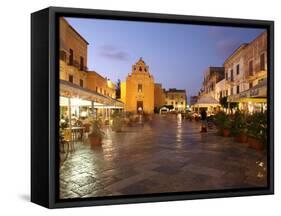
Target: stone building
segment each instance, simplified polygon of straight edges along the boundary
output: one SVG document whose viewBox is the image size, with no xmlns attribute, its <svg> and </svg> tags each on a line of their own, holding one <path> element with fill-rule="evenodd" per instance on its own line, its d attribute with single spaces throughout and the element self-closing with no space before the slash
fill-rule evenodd
<svg viewBox="0 0 281 216">
<path fill-rule="evenodd" d="M 162 88 L 162 84 L 158 83 L 155 83 L 154 88 L 154 108 L 158 110 L 161 107 L 166 104 L 166 96 L 165 89 Z"/>
<path fill-rule="evenodd" d="M 190 96 L 190 107 L 192 107 L 198 100 L 199 96 Z"/>
<path fill-rule="evenodd" d="M 124 105 L 121 101 L 116 100 L 115 89 L 116 88 L 115 84 L 95 71 L 89 71 L 87 67 L 88 57 L 87 58 L 88 43 L 64 18 L 60 18 L 59 22 L 60 24 L 59 32 L 60 36 L 60 54 L 59 58 L 60 72 L 60 102 L 61 112 L 64 115 L 68 115 L 70 119 L 72 115 L 79 117 L 88 113 L 93 113 L 102 117 L 108 119 L 113 109 L 123 109 Z"/>
<path fill-rule="evenodd" d="M 224 95 L 222 91 L 221 95 L 229 96 L 237 94 L 246 90 L 250 87 L 249 86 L 245 76 L 244 59 L 244 53 L 245 49 L 247 46 L 247 44 L 243 44 L 235 50 L 225 61 L 224 63 L 225 71 L 225 90 Z"/>
<path fill-rule="evenodd" d="M 166 105 L 173 105 L 174 109 L 172 110 L 180 112 L 185 112 L 187 105 L 187 97 L 186 90 L 182 90 L 173 88 L 170 88 L 169 90 L 165 92 L 166 94 Z"/>
<path fill-rule="evenodd" d="M 220 98 L 225 97 L 228 95 L 228 88 L 226 83 L 226 79 L 222 79 L 222 80 L 216 83 L 215 92 L 215 99 L 218 101 L 220 101 Z"/>
<path fill-rule="evenodd" d="M 60 32 L 59 30 L 60 38 L 60 80 L 66 80 L 74 84 L 84 87 L 85 85 L 87 74 L 87 54 L 88 42 L 73 28 L 72 28 L 64 18 L 60 18 Z"/>
<path fill-rule="evenodd" d="M 226 84 L 225 86 L 226 96 L 228 96 L 228 102 L 235 102 L 239 103 L 239 109 L 247 111 L 252 112 L 266 109 L 267 99 L 267 32 L 264 32 L 261 34 L 250 43 L 241 45 L 231 56 L 227 58 L 224 64 L 226 74 L 225 75 Z"/>
<path fill-rule="evenodd" d="M 210 96 L 214 98 L 216 98 L 216 84 L 224 78 L 224 67 L 210 67 L 205 71 L 204 76 L 204 80 L 203 82 L 201 95 Z"/>
<path fill-rule="evenodd" d="M 150 114 L 154 112 L 155 103 L 154 105 L 155 98 L 154 95 L 154 79 L 149 70 L 149 65 L 148 67 L 141 57 L 132 67 L 132 72 L 127 77 L 126 81 L 121 83 L 121 99 L 125 105 L 125 110 L 133 113 L 140 112 L 148 113 Z"/>
<path fill-rule="evenodd" d="M 112 98 L 116 98 L 116 85 L 110 80 L 102 76 L 95 71 L 89 71 L 87 75 L 87 80 L 86 85 L 87 83 L 87 88 L 93 90 L 98 93 Z"/>
</svg>

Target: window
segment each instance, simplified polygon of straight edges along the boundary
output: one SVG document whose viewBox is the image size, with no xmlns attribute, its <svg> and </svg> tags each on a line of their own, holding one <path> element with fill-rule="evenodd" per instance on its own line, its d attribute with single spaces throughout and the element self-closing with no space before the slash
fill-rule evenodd
<svg viewBox="0 0 281 216">
<path fill-rule="evenodd" d="M 82 88 L 83 86 L 83 79 L 80 79 L 80 83 L 79 83 Z"/>
<path fill-rule="evenodd" d="M 253 83 L 251 81 L 249 84 L 249 88 L 252 88 L 253 87 Z"/>
<path fill-rule="evenodd" d="M 265 54 L 264 53 L 260 55 L 260 70 L 265 70 Z"/>
<path fill-rule="evenodd" d="M 138 92 L 142 92 L 142 84 L 138 84 Z"/>
<path fill-rule="evenodd" d="M 73 65 L 74 57 L 74 53 L 72 49 L 70 49 L 69 52 L 69 64 L 72 65 Z"/>
<path fill-rule="evenodd" d="M 228 90 L 225 91 L 225 96 L 228 96 Z"/>
<path fill-rule="evenodd" d="M 80 70 L 84 70 L 84 58 L 82 57 L 80 57 Z"/>
<path fill-rule="evenodd" d="M 104 95 L 106 95 L 106 90 L 104 90 Z"/>
<path fill-rule="evenodd" d="M 233 86 L 231 89 L 230 95 L 233 95 Z"/>
<path fill-rule="evenodd" d="M 181 102 L 181 105 L 183 105 L 183 102 Z"/>
<path fill-rule="evenodd" d="M 235 80 L 233 78 L 233 69 L 231 69 L 231 81 Z"/>
<path fill-rule="evenodd" d="M 238 76 L 240 72 L 240 68 L 239 63 L 236 67 L 236 73 Z"/>
<path fill-rule="evenodd" d="M 222 98 L 222 91 L 220 91 L 220 92 L 219 95 L 220 93 L 219 97 Z"/>
<path fill-rule="evenodd" d="M 225 79 L 228 80 L 228 73 L 226 71 L 225 75 Z"/>
<path fill-rule="evenodd" d="M 98 92 L 98 87 L 96 85 L 96 92 Z"/>
<path fill-rule="evenodd" d="M 249 75 L 252 76 L 253 74 L 253 60 L 249 61 Z"/>
<path fill-rule="evenodd" d="M 142 71 L 142 67 L 139 67 L 139 71 Z"/>
<path fill-rule="evenodd" d="M 73 83 L 73 75 L 69 75 L 69 82 Z"/>
<path fill-rule="evenodd" d="M 178 103 L 179 102 L 175 102 L 176 106 Z"/>
<path fill-rule="evenodd" d="M 239 86 L 238 84 L 236 88 L 236 92 L 238 95 L 240 91 Z"/>
</svg>

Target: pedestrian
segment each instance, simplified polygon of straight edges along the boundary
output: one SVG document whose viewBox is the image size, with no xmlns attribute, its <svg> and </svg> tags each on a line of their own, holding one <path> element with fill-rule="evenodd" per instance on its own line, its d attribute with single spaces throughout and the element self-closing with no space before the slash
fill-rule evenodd
<svg viewBox="0 0 281 216">
<path fill-rule="evenodd" d="M 199 132 L 205 132 L 203 133 L 207 132 L 207 114 L 205 109 L 202 109 L 201 114 L 200 112 L 201 116 L 201 131 Z"/>
</svg>

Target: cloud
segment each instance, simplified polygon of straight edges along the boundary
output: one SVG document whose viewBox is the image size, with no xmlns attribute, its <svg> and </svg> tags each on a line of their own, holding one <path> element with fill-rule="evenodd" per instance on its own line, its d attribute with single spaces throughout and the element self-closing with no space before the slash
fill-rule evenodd
<svg viewBox="0 0 281 216">
<path fill-rule="evenodd" d="M 107 58 L 113 60 L 120 60 L 125 61 L 129 59 L 129 54 L 127 52 L 120 50 L 117 48 L 111 45 L 104 45 L 99 48 L 99 55 Z"/>
<path fill-rule="evenodd" d="M 241 44 L 242 43 L 234 39 L 224 39 L 219 41 L 216 44 L 216 50 L 218 54 L 218 55 L 223 56 L 227 56 L 233 53 Z"/>
</svg>

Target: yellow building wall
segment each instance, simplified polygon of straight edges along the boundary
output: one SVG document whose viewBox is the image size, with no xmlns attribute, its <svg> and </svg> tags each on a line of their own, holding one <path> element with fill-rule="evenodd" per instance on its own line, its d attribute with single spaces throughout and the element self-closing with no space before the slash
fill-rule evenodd
<svg viewBox="0 0 281 216">
<path fill-rule="evenodd" d="M 125 109 L 130 112 L 137 112 L 137 101 L 142 101 L 143 103 L 143 112 L 146 113 L 150 113 L 150 114 L 154 112 L 154 83 L 153 79 L 141 74 L 135 74 L 133 75 L 128 77 L 126 81 L 126 102 Z M 141 84 L 142 86 L 142 92 L 138 92 L 138 85 Z"/>
<path fill-rule="evenodd" d="M 94 71 L 89 71 L 87 74 L 86 84 L 86 88 L 106 96 L 108 96 L 112 98 L 116 98 L 115 88 L 115 84 L 103 77 L 101 75 Z"/>
<path fill-rule="evenodd" d="M 145 62 L 140 58 L 137 63 L 132 66 L 132 72 L 127 78 L 125 83 L 121 83 L 121 99 L 125 104 L 125 110 L 129 112 L 137 113 L 138 109 L 137 105 L 138 101 L 143 103 L 142 104 L 143 112 L 145 113 L 152 114 L 154 111 L 154 79 L 152 75 L 150 75 L 149 70 L 149 66 L 145 64 Z M 137 89 L 140 84 L 142 86 L 141 90 Z"/>
<path fill-rule="evenodd" d="M 185 92 L 167 92 L 166 97 L 166 104 L 168 105 L 172 105 L 174 106 L 174 110 L 179 111 L 185 111 L 187 104 L 186 96 L 187 98 L 187 96 Z"/>
<path fill-rule="evenodd" d="M 70 76 L 73 76 L 73 84 L 77 85 L 90 90 L 95 91 L 101 94 L 112 98 L 116 98 L 116 86 L 113 82 L 94 71 L 89 71 L 87 67 L 87 50 L 88 42 L 67 22 L 64 18 L 60 18 L 59 24 L 60 26 L 59 30 L 60 44 L 60 80 L 70 81 Z M 70 49 L 74 50 L 73 51 L 73 61 L 71 64 L 70 57 Z M 83 59 L 83 65 L 80 61 L 81 56 Z M 84 82 L 80 82 L 81 79 Z"/>
<path fill-rule="evenodd" d="M 69 81 L 69 76 L 72 75 L 73 77 L 73 84 L 80 85 L 80 79 L 83 80 L 83 87 L 87 86 L 86 85 L 87 76 L 87 72 L 79 70 L 78 68 L 73 66 L 74 65 L 69 65 L 64 61 L 60 60 L 60 79 L 62 80 Z"/>
<path fill-rule="evenodd" d="M 65 51 L 66 53 L 67 61 L 69 57 L 69 50 L 72 49 L 73 51 L 74 56 L 74 60 L 78 63 L 80 63 L 80 57 L 83 57 L 84 61 L 84 66 L 87 66 L 87 48 L 88 44 L 86 40 L 71 26 L 70 25 L 64 18 L 60 18 L 59 21 L 59 25 L 60 49 L 61 50 Z"/>
<path fill-rule="evenodd" d="M 121 100 L 125 105 L 126 103 L 126 82 L 121 82 Z M 126 110 L 126 107 L 125 108 Z"/>
<path fill-rule="evenodd" d="M 165 93 L 162 87 L 162 85 L 157 83 L 156 85 L 155 83 L 154 90 L 154 107 L 160 108 L 161 106 L 165 105 L 165 97 L 166 99 Z"/>
</svg>

